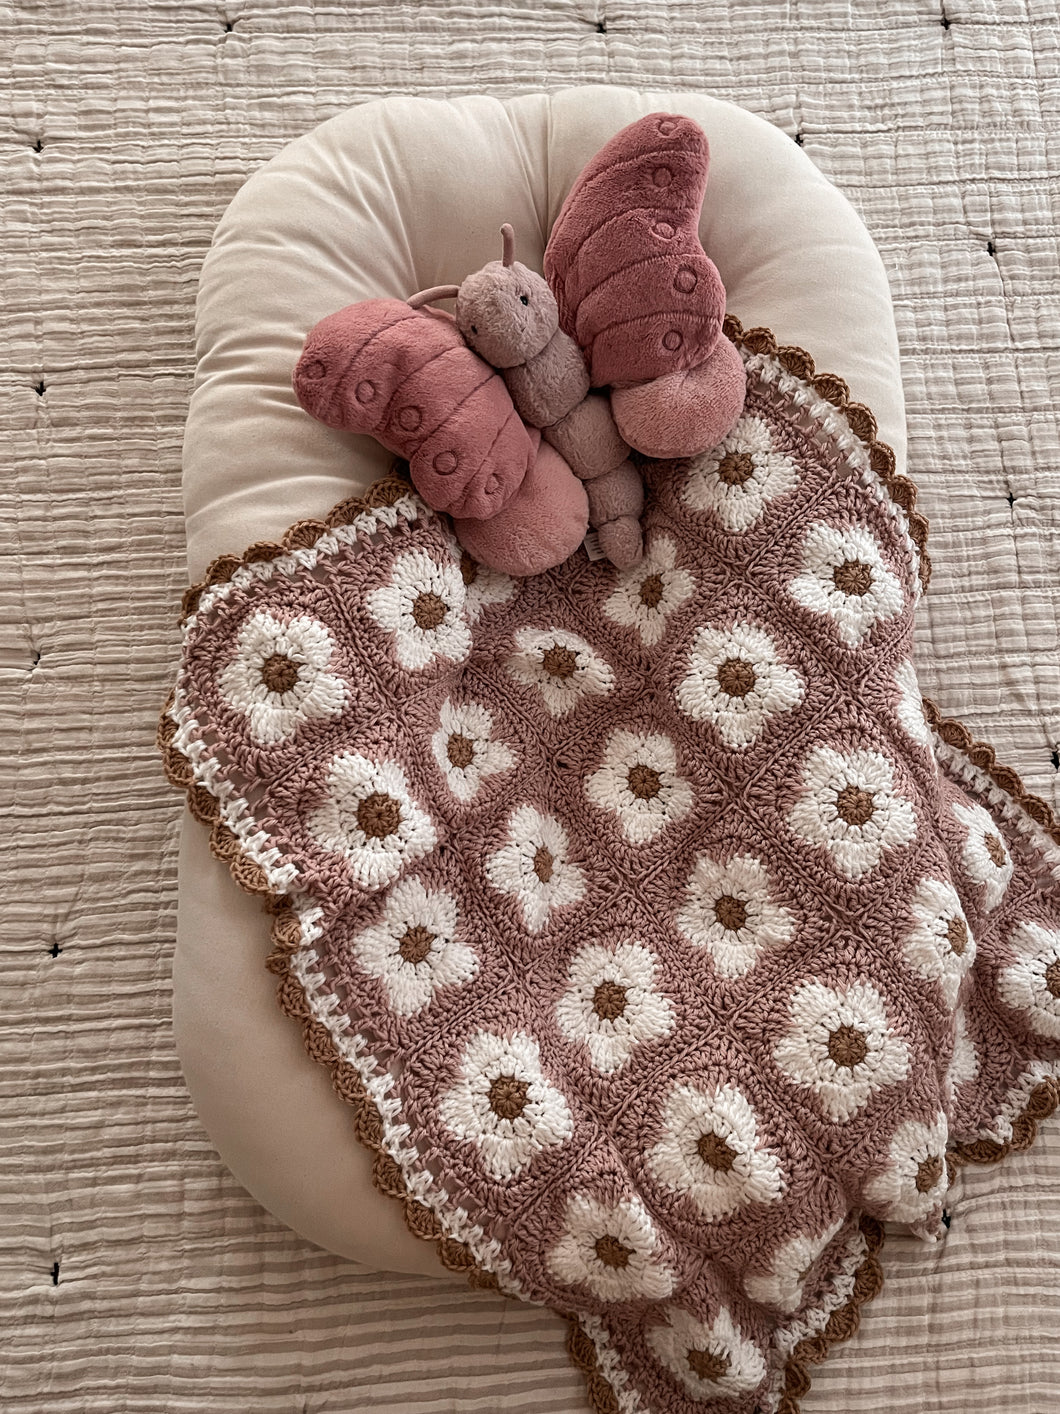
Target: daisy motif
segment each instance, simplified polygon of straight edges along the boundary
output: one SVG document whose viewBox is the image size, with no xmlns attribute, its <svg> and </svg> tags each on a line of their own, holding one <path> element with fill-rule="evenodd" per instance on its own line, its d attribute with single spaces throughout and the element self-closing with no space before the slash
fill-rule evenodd
<svg viewBox="0 0 1060 1414">
<path fill-rule="evenodd" d="M 447 699 L 440 709 L 440 727 L 431 740 L 432 751 L 452 793 L 459 800 L 466 803 L 476 795 L 486 777 L 508 770 L 516 764 L 516 756 L 506 744 L 492 739 L 493 723 L 492 716 L 486 708 L 473 702 L 457 706 Z"/>
<path fill-rule="evenodd" d="M 464 612 L 466 593 L 460 570 L 456 566 L 440 564 L 423 550 L 413 550 L 397 557 L 393 563 L 389 583 L 369 593 L 366 600 L 368 611 L 379 626 L 394 635 L 395 652 L 400 665 L 409 671 L 422 670 L 438 657 L 461 663 L 471 650 L 471 636 Z"/>
<path fill-rule="evenodd" d="M 806 687 L 800 674 L 781 660 L 775 643 L 764 631 L 746 622 L 738 622 L 726 629 L 706 627 L 698 628 L 690 654 L 686 674 L 674 692 L 678 707 L 693 720 L 710 722 L 729 748 L 742 749 L 756 741 L 774 715 L 789 712 L 802 701 Z"/>
<path fill-rule="evenodd" d="M 586 781 L 586 794 L 591 802 L 614 815 L 627 841 L 639 845 L 649 843 L 670 824 L 684 817 L 692 806 L 693 792 L 690 783 L 677 775 L 676 751 L 673 742 L 664 735 L 636 733 L 625 729 L 616 729 L 611 733 L 604 751 L 603 765 Z"/>
<path fill-rule="evenodd" d="M 899 1126 L 890 1141 L 888 1166 L 864 1186 L 863 1198 L 888 1220 L 912 1224 L 925 1224 L 940 1207 L 948 1188 L 946 1157 L 948 1126 L 945 1114 L 939 1113 L 931 1124 L 911 1119 Z"/>
<path fill-rule="evenodd" d="M 615 590 L 603 605 L 603 612 L 615 623 L 635 629 L 645 645 L 651 646 L 659 642 L 665 632 L 668 618 L 689 599 L 694 589 L 694 579 L 687 570 L 677 567 L 675 542 L 668 536 L 657 533 L 651 540 L 645 555 L 635 566 L 619 574 Z"/>
<path fill-rule="evenodd" d="M 353 938 L 351 948 L 362 970 L 383 982 L 393 1011 L 404 1017 L 426 1008 L 439 988 L 466 983 L 476 975 L 480 964 L 477 955 L 457 939 L 457 907 L 453 897 L 442 891 L 428 891 L 417 877 L 397 883 L 388 897 L 382 920 Z"/>
<path fill-rule="evenodd" d="M 984 808 L 970 802 L 953 804 L 954 813 L 968 832 L 961 859 L 963 870 L 973 882 L 983 886 L 983 904 L 986 911 L 992 911 L 1000 902 L 1012 877 L 1013 863 L 996 823 Z"/>
<path fill-rule="evenodd" d="M 763 951 L 783 946 L 794 936 L 793 914 L 775 901 L 770 877 L 762 862 L 749 854 L 735 856 L 725 865 L 703 854 L 697 860 L 686 890 L 685 901 L 674 919 L 678 930 L 691 945 L 708 950 L 718 974 L 730 981 L 747 975 Z"/>
<path fill-rule="evenodd" d="M 657 1300 L 671 1295 L 675 1282 L 673 1271 L 655 1255 L 660 1238 L 643 1204 L 635 1196 L 611 1205 L 577 1192 L 567 1199 L 563 1234 L 546 1259 L 552 1276 L 565 1285 L 586 1285 L 599 1300 L 611 1302 L 646 1298 Z"/>
<path fill-rule="evenodd" d="M 911 739 L 930 750 L 933 745 L 933 738 L 924 710 L 923 701 L 915 671 L 911 662 L 905 660 L 894 675 L 894 683 L 899 695 L 896 705 L 896 714 L 903 729 Z"/>
<path fill-rule="evenodd" d="M 554 717 L 562 717 L 572 710 L 583 696 L 605 696 L 613 689 L 614 675 L 608 663 L 598 656 L 583 638 L 567 630 L 556 628 L 541 630 L 523 627 L 515 633 L 515 652 L 505 663 L 509 674 L 518 682 L 537 688 L 548 712 Z"/>
<path fill-rule="evenodd" d="M 655 989 L 655 958 L 646 946 L 631 940 L 612 947 L 594 944 L 582 948 L 571 961 L 567 989 L 556 1006 L 557 1027 L 568 1040 L 586 1045 L 592 1066 L 602 1074 L 611 1074 L 623 1066 L 638 1045 L 669 1035 L 675 1025 L 674 1010 L 670 1001 Z"/>
<path fill-rule="evenodd" d="M 911 802 L 895 791 L 893 763 L 876 751 L 856 750 L 845 754 L 828 747 L 818 747 L 808 755 L 802 771 L 802 792 L 787 816 L 792 833 L 805 844 L 826 848 L 834 868 L 847 879 L 856 880 L 876 868 L 885 852 L 909 844 L 917 835 L 916 816 Z"/>
<path fill-rule="evenodd" d="M 514 580 L 473 560 L 469 554 L 453 543 L 460 556 L 459 569 L 465 589 L 465 611 L 469 621 L 474 624 L 486 608 L 493 605 L 505 603 L 512 598 L 516 587 Z"/>
<path fill-rule="evenodd" d="M 328 719 L 340 715 L 347 697 L 347 686 L 341 677 L 327 671 L 335 650 L 334 640 L 323 624 L 303 615 L 283 622 L 265 610 L 251 615 L 238 634 L 235 656 L 218 676 L 218 685 L 225 703 L 246 715 L 250 736 L 259 745 L 271 745 L 290 739 L 304 722 L 314 719 Z"/>
<path fill-rule="evenodd" d="M 1041 1035 L 1060 1040 L 1060 932 L 1046 928 L 1036 923 L 1025 922 L 1018 925 L 1010 936 L 1009 941 L 1017 959 L 1002 971 L 998 980 L 998 992 L 1005 1004 L 1025 1015 L 1030 1026 Z"/>
<path fill-rule="evenodd" d="M 970 1035 L 964 1010 L 959 1010 L 956 1015 L 956 1031 L 953 1051 L 946 1077 L 946 1083 L 951 1102 L 956 1088 L 977 1077 L 979 1069 L 978 1057 Z"/>
<path fill-rule="evenodd" d="M 856 526 L 840 529 L 818 522 L 808 532 L 803 549 L 802 574 L 789 584 L 789 592 L 795 600 L 814 613 L 828 615 L 834 620 L 840 639 L 850 647 L 857 647 L 870 633 L 877 621 L 890 619 L 900 614 L 904 606 L 904 596 L 899 580 L 884 563 L 879 545 L 864 526 Z"/>
<path fill-rule="evenodd" d="M 775 449 L 767 423 L 761 417 L 748 415 L 740 418 L 727 438 L 719 446 L 693 460 L 682 494 L 684 502 L 695 510 L 713 511 L 726 531 L 739 533 L 749 529 L 760 520 L 770 502 L 788 493 L 799 483 L 799 473 L 793 460 Z"/>
<path fill-rule="evenodd" d="M 766 1377 L 766 1364 L 758 1347 L 744 1337 L 726 1308 L 720 1308 L 713 1322 L 709 1324 L 696 1320 L 692 1314 L 680 1308 L 669 1307 L 666 1322 L 649 1327 L 646 1333 L 647 1343 L 661 1363 L 680 1381 L 697 1400 L 735 1399 L 756 1389 Z"/>
<path fill-rule="evenodd" d="M 324 802 L 307 820 L 308 832 L 322 848 L 344 856 L 358 885 L 373 890 L 386 886 L 401 873 L 407 863 L 427 853 L 436 845 L 436 834 L 430 819 L 410 797 L 406 777 L 397 762 L 372 760 L 352 751 L 333 758 L 327 776 L 328 793 Z"/>
<path fill-rule="evenodd" d="M 689 1198 L 707 1221 L 714 1221 L 747 1204 L 775 1202 L 784 1192 L 785 1184 L 777 1157 L 760 1143 L 754 1111 L 742 1093 L 730 1083 L 706 1091 L 679 1083 L 668 1093 L 662 1118 L 663 1136 L 646 1157 L 658 1183 Z"/>
<path fill-rule="evenodd" d="M 491 884 L 502 893 L 512 896 L 521 907 L 525 926 L 530 933 L 538 933 L 545 927 L 553 911 L 579 902 L 585 894 L 585 879 L 582 870 L 568 860 L 569 838 L 558 820 L 526 804 L 514 810 L 508 824 L 509 843 L 486 860 L 486 874 Z"/>
<path fill-rule="evenodd" d="M 952 1009 L 956 1003 L 962 980 L 974 961 L 976 949 L 975 943 L 957 895 L 951 884 L 932 878 L 924 878 L 918 885 L 911 904 L 914 927 L 905 937 L 903 945 L 906 960 L 919 975 L 938 983 L 947 1005 Z"/>
<path fill-rule="evenodd" d="M 481 1030 L 472 1037 L 463 1053 L 457 1083 L 442 1096 L 439 1108 L 441 1120 L 456 1137 L 476 1145 L 484 1170 L 497 1182 L 509 1181 L 526 1169 L 541 1150 L 563 1144 L 573 1134 L 573 1119 L 566 1099 L 543 1075 L 537 1041 L 521 1031 L 507 1037 Z"/>
<path fill-rule="evenodd" d="M 889 1031 L 885 1000 L 872 985 L 862 982 L 834 989 L 813 981 L 800 986 L 791 998 L 789 1028 L 772 1053 L 777 1066 L 794 1085 L 812 1090 L 827 1118 L 844 1124 L 868 1104 L 876 1091 L 907 1079 L 910 1061 L 909 1048 L 903 1040 Z"/>
<path fill-rule="evenodd" d="M 821 1234 L 813 1235 L 800 1233 L 774 1252 L 768 1271 L 748 1276 L 743 1284 L 747 1293 L 756 1303 L 772 1306 L 789 1313 L 795 1312 L 803 1303 L 804 1286 L 813 1268 L 842 1226 L 844 1219 L 840 1218 Z"/>
</svg>

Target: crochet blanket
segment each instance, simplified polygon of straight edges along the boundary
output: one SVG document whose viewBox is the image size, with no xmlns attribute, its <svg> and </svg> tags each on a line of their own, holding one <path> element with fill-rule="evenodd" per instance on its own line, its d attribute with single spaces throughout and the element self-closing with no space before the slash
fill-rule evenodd
<svg viewBox="0 0 1060 1414">
<path fill-rule="evenodd" d="M 1060 1052 L 1060 826 L 991 752 L 921 699 L 910 657 L 915 606 L 929 575 L 924 524 L 868 413 L 803 353 L 727 321 L 749 376 L 745 414 L 721 447 L 693 461 L 646 464 L 645 560 L 622 574 L 580 552 L 551 572 L 522 582 L 484 571 L 462 555 L 449 527 L 397 479 L 212 569 L 187 598 L 183 663 L 160 733 L 168 770 L 242 887 L 263 895 L 272 914 L 280 999 L 352 1108 L 381 1189 L 404 1202 L 408 1224 L 476 1282 L 564 1312 L 597 1414 L 747 1414 L 796 1410 L 809 1364 L 856 1327 L 859 1307 L 878 1290 L 882 1221 L 900 1222 L 930 1242 L 945 1235 L 947 1186 L 958 1163 L 995 1158 L 1029 1139 L 1059 1098 L 1052 1063 Z"/>
</svg>

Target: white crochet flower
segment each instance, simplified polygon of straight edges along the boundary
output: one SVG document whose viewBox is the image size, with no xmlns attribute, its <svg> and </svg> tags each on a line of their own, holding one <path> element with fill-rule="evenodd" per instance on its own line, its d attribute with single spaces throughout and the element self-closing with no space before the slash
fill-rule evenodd
<svg viewBox="0 0 1060 1414">
<path fill-rule="evenodd" d="M 834 620 L 841 640 L 850 647 L 857 647 L 869 635 L 877 621 L 890 619 L 900 614 L 905 606 L 901 583 L 884 562 L 879 544 L 863 525 L 840 529 L 818 522 L 810 529 L 804 542 L 802 574 L 789 584 L 789 593 L 803 606 L 816 613 L 830 616 Z"/>
<path fill-rule="evenodd" d="M 824 1232 L 816 1235 L 801 1233 L 778 1248 L 773 1255 L 768 1270 L 763 1273 L 755 1273 L 745 1277 L 744 1288 L 751 1299 L 758 1303 L 772 1306 L 789 1313 L 796 1311 L 802 1304 L 804 1287 L 813 1267 L 844 1224 L 841 1217 Z"/>
<path fill-rule="evenodd" d="M 532 1037 L 519 1031 L 508 1037 L 479 1030 L 464 1048 L 458 1080 L 440 1099 L 439 1117 L 455 1136 L 476 1146 L 484 1169 L 495 1181 L 508 1182 L 528 1167 L 541 1150 L 562 1144 L 573 1134 L 573 1119 L 566 1099 L 543 1074 L 538 1044 Z"/>
<path fill-rule="evenodd" d="M 583 695 L 606 696 L 614 685 L 614 674 L 609 664 L 596 654 L 590 645 L 578 635 L 560 628 L 536 629 L 525 627 L 515 631 L 515 652 L 506 662 L 507 671 L 516 681 L 537 688 L 548 712 L 554 717 L 564 716 L 574 708 Z"/>
<path fill-rule="evenodd" d="M 676 751 L 673 742 L 666 735 L 637 733 L 618 728 L 610 734 L 604 752 L 603 765 L 586 780 L 586 795 L 594 804 L 615 815 L 627 840 L 638 845 L 649 843 L 670 824 L 684 817 L 693 805 L 693 791 L 689 782 L 677 775 Z"/>
<path fill-rule="evenodd" d="M 917 835 L 916 816 L 911 802 L 895 791 L 893 763 L 876 751 L 856 750 L 845 754 L 826 746 L 812 750 L 802 768 L 802 792 L 787 816 L 793 834 L 806 844 L 825 847 L 835 869 L 847 879 L 857 880 L 876 867 L 886 851 L 908 845 Z"/>
<path fill-rule="evenodd" d="M 957 1088 L 978 1075 L 979 1065 L 977 1054 L 969 1032 L 965 1012 L 961 1010 L 956 1013 L 956 1031 L 953 1051 L 946 1077 L 947 1090 L 951 1102 Z"/>
<path fill-rule="evenodd" d="M 492 740 L 493 720 L 488 710 L 480 704 L 471 702 L 456 706 L 447 698 L 439 712 L 440 727 L 431 740 L 433 754 L 454 796 L 465 804 L 476 796 L 485 777 L 511 769 L 517 761 L 514 753 L 504 742 Z"/>
<path fill-rule="evenodd" d="M 665 1298 L 673 1292 L 675 1282 L 673 1270 L 655 1255 L 660 1238 L 645 1207 L 635 1196 L 611 1205 L 577 1192 L 567 1199 L 563 1234 L 547 1256 L 547 1267 L 555 1278 L 565 1285 L 586 1285 L 595 1297 L 607 1302 Z"/>
<path fill-rule="evenodd" d="M 962 980 L 974 961 L 976 946 L 958 897 L 951 884 L 930 877 L 920 880 L 911 903 L 914 926 L 904 939 L 903 948 L 907 962 L 920 976 L 937 982 L 948 1007 L 953 1008 L 956 1004 Z"/>
<path fill-rule="evenodd" d="M 1014 929 L 1009 938 L 1009 943 L 1016 955 L 1016 960 L 1001 971 L 997 985 L 999 994 L 1007 1006 L 1023 1013 L 1032 1029 L 1041 1035 L 1060 1040 L 1060 932 L 1032 922 L 1022 922 Z"/>
<path fill-rule="evenodd" d="M 770 1203 L 780 1198 L 786 1187 L 778 1158 L 760 1144 L 754 1111 L 742 1093 L 731 1083 L 705 1090 L 678 1083 L 668 1093 L 662 1118 L 663 1136 L 647 1155 L 652 1172 L 660 1185 L 690 1198 L 707 1222 L 715 1221 L 749 1203 Z"/>
<path fill-rule="evenodd" d="M 694 579 L 687 570 L 677 567 L 675 542 L 668 536 L 656 533 L 650 540 L 645 554 L 637 564 L 619 574 L 615 590 L 603 605 L 603 612 L 616 623 L 636 629 L 643 643 L 649 647 L 659 642 L 665 632 L 668 618 L 689 599 L 694 589 Z"/>
<path fill-rule="evenodd" d="M 703 627 L 697 630 L 691 651 L 686 675 L 674 691 L 678 707 L 693 720 L 711 722 L 727 747 L 741 750 L 757 740 L 772 717 L 790 711 L 802 701 L 806 687 L 800 674 L 781 660 L 775 643 L 767 633 L 747 622 L 738 622 L 726 629 Z"/>
<path fill-rule="evenodd" d="M 766 1364 L 758 1347 L 743 1336 L 727 1308 L 721 1307 L 711 1324 L 698 1321 L 691 1313 L 676 1307 L 668 1307 L 667 1322 L 650 1326 L 645 1333 L 647 1343 L 661 1363 L 679 1380 L 697 1400 L 716 1400 L 735 1399 L 756 1389 L 766 1377 Z"/>
<path fill-rule="evenodd" d="M 545 927 L 553 911 L 579 902 L 585 894 L 585 879 L 582 870 L 568 860 L 569 837 L 557 819 L 528 805 L 522 805 L 513 812 L 508 823 L 508 843 L 486 860 L 486 874 L 491 884 L 502 893 L 512 896 L 520 905 L 527 930 L 537 934 Z"/>
<path fill-rule="evenodd" d="M 454 548 L 460 556 L 459 568 L 465 588 L 465 611 L 470 622 L 475 623 L 487 607 L 508 602 L 515 592 L 515 581 L 506 575 L 478 563 L 465 551 L 461 550 L 454 540 Z"/>
<path fill-rule="evenodd" d="M 558 1029 L 569 1040 L 586 1045 L 593 1068 L 608 1075 L 622 1067 L 638 1045 L 666 1036 L 672 1031 L 675 1023 L 673 1004 L 655 989 L 655 959 L 649 949 L 634 940 L 613 945 L 590 944 L 582 948 L 571 961 L 567 988 L 556 1007 Z"/>
<path fill-rule="evenodd" d="M 693 460 L 682 494 L 683 501 L 694 510 L 712 510 L 728 532 L 744 532 L 759 521 L 769 503 L 791 491 L 799 482 L 798 469 L 791 458 L 775 450 L 767 423 L 759 416 L 747 415 L 740 418 L 722 444 Z"/>
<path fill-rule="evenodd" d="M 321 847 L 344 856 L 357 883 L 370 890 L 380 889 L 397 877 L 409 862 L 429 852 L 436 843 L 436 833 L 429 817 L 411 798 L 403 769 L 394 761 L 375 761 L 352 751 L 335 757 L 330 764 L 327 780 L 328 793 L 323 804 L 308 817 L 307 830 Z"/>
<path fill-rule="evenodd" d="M 955 802 L 953 808 L 956 816 L 968 833 L 962 855 L 962 867 L 972 882 L 983 886 L 983 903 L 986 911 L 993 911 L 1001 901 L 1013 874 L 1013 863 L 996 823 L 983 807 L 969 802 L 963 804 Z"/>
<path fill-rule="evenodd" d="M 790 1026 L 772 1052 L 778 1068 L 796 1085 L 813 1091 L 826 1117 L 844 1124 L 867 1105 L 876 1091 L 904 1080 L 908 1076 L 910 1059 L 907 1043 L 889 1031 L 886 1006 L 882 995 L 866 981 L 833 989 L 814 981 L 799 986 L 790 999 Z"/>
<path fill-rule="evenodd" d="M 439 564 L 424 550 L 412 550 L 397 557 L 393 563 L 389 583 L 368 594 L 366 600 L 368 611 L 379 626 L 394 635 L 395 652 L 400 665 L 409 671 L 422 670 L 439 657 L 462 663 L 471 649 L 471 635 L 465 615 L 465 587 L 460 571 L 456 566 Z"/>
<path fill-rule="evenodd" d="M 388 898 L 381 920 L 352 939 L 351 949 L 362 970 L 383 982 L 393 1011 L 405 1017 L 426 1008 L 439 988 L 466 983 L 476 975 L 480 964 L 476 954 L 457 939 L 457 907 L 454 899 L 443 891 L 428 891 L 417 877 L 397 882 Z"/>
<path fill-rule="evenodd" d="M 685 901 L 674 919 L 678 930 L 691 945 L 707 949 L 720 976 L 732 981 L 745 975 L 753 968 L 762 951 L 783 946 L 794 934 L 793 914 L 774 900 L 770 877 L 762 862 L 749 854 L 742 854 L 723 864 L 705 855 L 698 857 L 686 889 Z"/>
<path fill-rule="evenodd" d="M 894 683 L 899 695 L 896 705 L 896 714 L 903 729 L 911 739 L 930 750 L 933 746 L 932 733 L 925 716 L 922 696 L 913 664 L 907 660 L 901 664 L 894 676 Z"/>
<path fill-rule="evenodd" d="M 271 745 L 290 739 L 303 723 L 312 719 L 330 719 L 340 714 L 347 699 L 347 686 L 341 677 L 327 671 L 336 648 L 330 632 L 319 622 L 303 615 L 285 622 L 262 610 L 246 620 L 237 637 L 235 658 L 218 675 L 218 685 L 225 703 L 246 715 L 249 734 L 258 745 Z"/>
<path fill-rule="evenodd" d="M 867 1202 L 877 1207 L 886 1219 L 909 1224 L 924 1224 L 941 1206 L 949 1185 L 946 1161 L 948 1130 L 946 1115 L 940 1112 L 930 1125 L 912 1119 L 900 1125 L 892 1137 L 889 1147 L 889 1162 L 886 1168 L 866 1183 L 863 1192 Z"/>
</svg>

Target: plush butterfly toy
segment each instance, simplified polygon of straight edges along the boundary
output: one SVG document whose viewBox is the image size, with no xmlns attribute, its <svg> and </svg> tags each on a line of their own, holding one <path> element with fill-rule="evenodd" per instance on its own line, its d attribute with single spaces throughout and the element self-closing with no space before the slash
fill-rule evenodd
<svg viewBox="0 0 1060 1414">
<path fill-rule="evenodd" d="M 470 556 L 489 567 L 522 577 L 564 562 L 594 527 L 604 554 L 620 568 L 636 563 L 641 553 L 642 483 L 629 451 L 660 459 L 694 456 L 723 441 L 744 407 L 745 375 L 737 350 L 722 333 L 726 296 L 717 270 L 699 244 L 698 225 L 709 165 L 708 139 L 692 119 L 656 112 L 621 130 L 582 171 L 555 221 L 545 254 L 545 278 L 515 260 L 513 228 L 502 226 L 503 256 L 456 285 L 433 287 L 406 300 L 362 300 L 324 319 L 311 330 L 294 374 L 294 390 L 305 410 L 331 427 L 371 435 L 409 462 L 412 481 L 424 502 L 453 516 L 456 535 Z M 455 317 L 429 306 L 441 298 L 456 298 Z"/>
</svg>

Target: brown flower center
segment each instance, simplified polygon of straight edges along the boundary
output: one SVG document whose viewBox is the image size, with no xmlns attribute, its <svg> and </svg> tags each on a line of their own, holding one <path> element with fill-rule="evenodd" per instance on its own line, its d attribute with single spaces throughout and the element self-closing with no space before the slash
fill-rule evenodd
<svg viewBox="0 0 1060 1414">
<path fill-rule="evenodd" d="M 646 607 L 652 609 L 656 608 L 662 599 L 664 592 L 664 584 L 660 575 L 654 573 L 645 577 L 642 581 L 639 588 L 639 600 Z"/>
<path fill-rule="evenodd" d="M 419 594 L 411 606 L 412 616 L 418 627 L 426 631 L 434 631 L 444 620 L 448 611 L 447 605 L 439 596 L 432 592 Z"/>
<path fill-rule="evenodd" d="M 269 691 L 282 694 L 291 690 L 299 679 L 299 667 L 286 654 L 274 653 L 261 666 L 261 680 Z"/>
<path fill-rule="evenodd" d="M 715 901 L 714 912 L 716 920 L 724 928 L 731 931 L 736 931 L 745 926 L 747 919 L 747 911 L 745 903 L 741 900 L 731 895 L 722 895 Z"/>
<path fill-rule="evenodd" d="M 635 1249 L 626 1246 L 612 1235 L 607 1235 L 596 1240 L 594 1245 L 596 1254 L 601 1263 L 610 1268 L 624 1268 L 629 1264 L 629 1259 L 634 1253 Z"/>
<path fill-rule="evenodd" d="M 472 742 L 460 733 L 454 733 L 449 736 L 447 747 L 447 757 L 451 764 L 458 769 L 463 769 L 470 765 L 474 758 L 474 747 Z"/>
<path fill-rule="evenodd" d="M 537 850 L 534 856 L 532 868 L 540 881 L 545 885 L 551 880 L 554 870 L 554 857 L 549 849 L 542 845 Z"/>
<path fill-rule="evenodd" d="M 872 818 L 875 809 L 873 794 L 853 784 L 848 784 L 838 794 L 836 800 L 836 810 L 838 815 L 845 823 L 859 827 L 863 826 Z"/>
<path fill-rule="evenodd" d="M 732 486 L 740 486 L 750 479 L 754 471 L 754 462 L 752 456 L 746 453 L 730 453 L 723 457 L 718 467 L 717 473 L 719 478 L 724 484 Z"/>
<path fill-rule="evenodd" d="M 966 948 L 968 940 L 968 930 L 964 919 L 960 915 L 956 915 L 948 921 L 946 932 L 946 939 L 953 953 L 958 956 L 962 956 Z"/>
<path fill-rule="evenodd" d="M 843 1024 L 830 1034 L 827 1051 L 829 1056 L 837 1066 L 852 1069 L 862 1062 L 868 1053 L 868 1045 L 863 1034 L 853 1026 Z"/>
<path fill-rule="evenodd" d="M 687 1351 L 687 1364 L 700 1379 L 717 1382 L 729 1371 L 730 1361 L 725 1355 L 708 1350 L 695 1348 Z"/>
<path fill-rule="evenodd" d="M 1051 962 L 1044 972 L 1044 980 L 1048 991 L 1053 997 L 1060 998 L 1060 958 Z"/>
<path fill-rule="evenodd" d="M 1005 848 L 999 836 L 992 833 L 986 835 L 984 841 L 986 850 L 993 864 L 999 869 L 1004 867 L 1007 861 Z"/>
<path fill-rule="evenodd" d="M 609 979 L 600 983 L 595 990 L 593 1000 L 593 1012 L 602 1019 L 614 1020 L 623 1014 L 626 1008 L 627 988 Z"/>
<path fill-rule="evenodd" d="M 833 581 L 837 588 L 846 595 L 860 597 L 866 595 L 873 583 L 872 566 L 857 560 L 847 560 L 833 569 Z"/>
<path fill-rule="evenodd" d="M 643 764 L 636 764 L 628 771 L 628 785 L 633 795 L 639 799 L 652 799 L 658 795 L 661 787 L 661 778 L 659 772 Z"/>
<path fill-rule="evenodd" d="M 934 1187 L 942 1175 L 944 1164 L 942 1157 L 938 1155 L 931 1155 L 919 1164 L 915 1180 L 915 1186 L 918 1192 L 925 1193 Z"/>
<path fill-rule="evenodd" d="M 550 676 L 568 679 L 574 674 L 577 666 L 576 654 L 568 648 L 555 644 L 543 654 L 542 662 L 544 669 Z"/>
<path fill-rule="evenodd" d="M 521 1116 L 526 1104 L 529 1086 L 528 1082 L 517 1079 L 511 1075 L 500 1075 L 491 1082 L 488 1098 L 490 1109 L 501 1118 L 511 1121 Z"/>
<path fill-rule="evenodd" d="M 469 586 L 474 583 L 478 575 L 479 566 L 466 551 L 462 553 L 460 563 L 460 571 L 465 586 Z"/>
<path fill-rule="evenodd" d="M 359 803 L 356 814 L 357 824 L 364 834 L 371 839 L 381 839 L 397 833 L 402 818 L 400 803 L 388 794 L 375 792 L 366 797 Z"/>
<path fill-rule="evenodd" d="M 737 1155 L 735 1150 L 731 1148 L 723 1137 L 709 1130 L 699 1137 L 696 1148 L 699 1156 L 712 1170 L 726 1172 L 732 1168 Z"/>
<path fill-rule="evenodd" d="M 416 964 L 424 960 L 429 953 L 435 937 L 422 925 L 417 925 L 407 930 L 399 943 L 398 950 L 401 957 L 407 962 Z"/>
<path fill-rule="evenodd" d="M 754 688 L 757 680 L 755 669 L 752 664 L 741 658 L 729 658 L 717 668 L 717 681 L 722 690 L 731 697 L 743 698 Z"/>
</svg>

